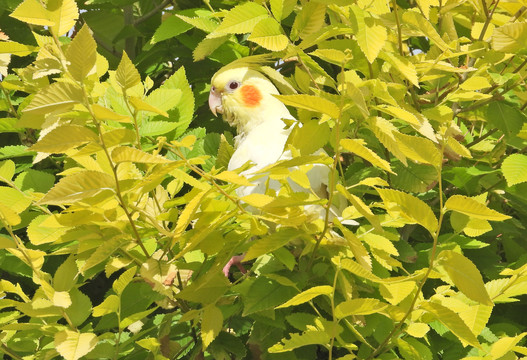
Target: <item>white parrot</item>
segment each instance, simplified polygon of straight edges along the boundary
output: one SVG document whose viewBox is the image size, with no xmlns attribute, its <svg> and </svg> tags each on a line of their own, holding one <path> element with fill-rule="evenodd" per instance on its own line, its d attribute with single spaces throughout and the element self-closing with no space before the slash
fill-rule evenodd
<svg viewBox="0 0 527 360">
<path fill-rule="evenodd" d="M 265 193 L 267 185 L 278 192 L 281 183 L 264 176 L 251 180 L 252 175 L 267 166 L 275 163 L 280 160 L 292 159 L 291 151 L 284 149 L 292 127 L 287 127 L 282 119 L 288 119 L 296 121 L 282 102 L 273 96 L 280 93 L 270 80 L 259 72 L 248 67 L 227 67 L 218 71 L 212 78 L 209 99 L 209 106 L 214 115 L 222 114 L 225 121 L 236 128 L 237 134 L 234 139 L 234 146 L 235 150 L 228 164 L 228 170 L 235 170 L 250 162 L 254 165 L 241 173 L 251 181 L 256 186 L 244 186 L 237 188 L 236 193 L 240 197 L 255 193 Z M 323 164 L 314 164 L 307 174 L 312 190 L 321 197 L 327 197 L 328 178 L 330 170 L 328 166 Z M 325 208 L 319 205 L 307 205 L 304 210 L 317 217 L 324 218 L 326 212 Z M 227 275 L 231 265 L 236 265 L 242 270 L 239 262 L 243 259 L 243 255 L 233 257 L 225 267 L 223 272 Z M 298 192 L 307 190 L 289 180 L 292 191 Z"/>
</svg>

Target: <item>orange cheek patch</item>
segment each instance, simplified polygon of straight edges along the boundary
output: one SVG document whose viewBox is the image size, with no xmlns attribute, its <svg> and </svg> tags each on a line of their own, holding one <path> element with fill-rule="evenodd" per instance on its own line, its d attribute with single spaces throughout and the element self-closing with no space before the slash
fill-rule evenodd
<svg viewBox="0 0 527 360">
<path fill-rule="evenodd" d="M 260 105 L 260 101 L 262 100 L 262 95 L 260 92 L 255 86 L 251 85 L 245 85 L 240 88 L 242 99 L 245 105 L 249 107 L 254 107 Z"/>
</svg>

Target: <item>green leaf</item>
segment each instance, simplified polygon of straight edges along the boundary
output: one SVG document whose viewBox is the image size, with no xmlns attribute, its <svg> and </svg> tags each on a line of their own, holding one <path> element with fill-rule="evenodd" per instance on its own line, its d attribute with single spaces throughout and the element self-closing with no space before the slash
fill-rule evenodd
<svg viewBox="0 0 527 360">
<path fill-rule="evenodd" d="M 120 146 L 115 148 L 112 152 L 112 160 L 117 163 L 127 162 L 144 163 L 159 164 L 172 162 L 164 157 L 158 155 L 154 155 L 135 148 L 124 146 Z"/>
<path fill-rule="evenodd" d="M 74 26 L 79 15 L 77 6 L 75 0 L 47 0 L 47 9 L 50 14 L 50 19 L 56 24 L 51 27 L 51 31 L 56 37 L 63 35 L 70 30 Z"/>
<path fill-rule="evenodd" d="M 249 40 L 256 43 L 266 49 L 273 51 L 279 51 L 284 50 L 287 46 L 289 42 L 288 38 L 283 34 L 280 24 L 275 20 L 271 18 L 266 18 L 257 23 L 248 39 Z"/>
<path fill-rule="evenodd" d="M 517 350 L 516 346 L 527 334 L 527 332 L 523 332 L 515 337 L 504 337 L 495 342 L 492 346 L 490 350 L 490 354 L 493 359 L 501 359 L 505 357 L 509 352 Z"/>
<path fill-rule="evenodd" d="M 23 191 L 37 192 L 46 193 L 54 185 L 55 181 L 55 176 L 49 173 L 32 169 L 29 169 L 19 174 L 15 179 L 14 182 L 17 187 Z"/>
<path fill-rule="evenodd" d="M 71 322 L 75 326 L 79 327 L 90 317 L 92 308 L 92 304 L 89 297 L 77 289 L 73 287 L 69 292 L 72 303 L 65 311 Z"/>
<path fill-rule="evenodd" d="M 56 24 L 50 19 L 50 13 L 43 7 L 42 3 L 37 0 L 24 0 L 9 16 L 30 24 L 44 26 L 52 26 Z"/>
<path fill-rule="evenodd" d="M 129 58 L 127 54 L 123 50 L 123 55 L 115 73 L 117 82 L 122 89 L 126 90 L 140 83 L 141 82 L 141 78 L 139 73 Z"/>
<path fill-rule="evenodd" d="M 273 95 L 285 104 L 291 106 L 297 107 L 299 108 L 317 112 L 324 113 L 335 119 L 338 119 L 340 115 L 340 111 L 336 104 L 324 98 L 317 96 L 301 94 L 297 95 Z"/>
<path fill-rule="evenodd" d="M 181 90 L 182 94 L 175 110 L 168 111 L 171 117 L 177 118 L 177 124 L 176 131 L 174 135 L 176 138 L 182 135 L 189 125 L 193 118 L 194 114 L 195 102 L 193 92 L 187 79 L 185 69 L 184 67 L 180 67 L 170 78 L 166 80 L 160 88 L 165 89 L 177 89 Z"/>
<path fill-rule="evenodd" d="M 436 216 L 428 205 L 423 201 L 409 194 L 399 191 L 391 189 L 377 189 L 377 191 L 385 203 L 386 209 L 388 212 L 393 214 L 396 218 L 400 216 L 414 223 L 418 223 L 424 227 L 433 235 L 437 229 L 438 223 Z"/>
<path fill-rule="evenodd" d="M 86 261 L 81 269 L 81 273 L 85 274 L 84 273 L 93 267 L 99 264 L 104 261 L 107 261 L 110 256 L 116 251 L 125 243 L 129 242 L 131 240 L 121 237 L 117 237 L 106 240 L 99 246 L 95 250 Z"/>
<path fill-rule="evenodd" d="M 284 338 L 278 343 L 269 348 L 267 352 L 274 353 L 278 353 L 290 351 L 300 347 L 319 344 L 320 345 L 325 345 L 330 342 L 330 337 L 326 331 L 311 330 L 305 332 L 301 334 L 296 333 L 292 333 L 290 339 Z"/>
<path fill-rule="evenodd" d="M 40 201 L 41 204 L 49 204 L 54 205 L 69 204 L 90 198 L 103 191 L 109 190 L 113 192 L 115 184 L 114 178 L 108 174 L 90 170 L 66 176 L 59 181 Z"/>
<path fill-rule="evenodd" d="M 174 89 L 158 88 L 150 93 L 146 99 L 145 102 L 157 109 L 163 112 L 168 111 L 172 109 L 177 106 L 180 101 L 183 92 L 179 89 Z"/>
<path fill-rule="evenodd" d="M 302 292 L 296 295 L 292 298 L 286 302 L 276 307 L 277 308 L 282 308 L 299 305 L 309 301 L 316 297 L 320 295 L 331 295 L 334 290 L 331 286 L 324 285 L 322 286 L 316 286 Z"/>
<path fill-rule="evenodd" d="M 382 49 L 387 38 L 387 31 L 385 27 L 377 22 L 370 14 L 356 5 L 351 5 L 351 21 L 355 36 L 360 48 L 370 63 L 372 63 L 377 57 L 381 49 Z"/>
<path fill-rule="evenodd" d="M 492 306 L 494 305 L 488 294 L 479 271 L 475 265 L 467 258 L 461 254 L 458 253 L 451 250 L 443 250 L 438 256 L 437 263 L 444 269 L 455 286 L 469 298 L 484 305 Z"/>
<path fill-rule="evenodd" d="M 387 304 L 383 303 L 376 299 L 370 298 L 362 298 L 356 299 L 349 300 L 342 302 L 336 306 L 335 311 L 335 316 L 339 319 L 349 316 L 354 315 L 367 315 L 377 313 L 382 311 L 389 306 Z"/>
<path fill-rule="evenodd" d="M 223 325 L 223 315 L 220 309 L 214 304 L 210 304 L 204 308 L 202 314 L 201 335 L 204 347 L 207 348 L 213 340 L 217 337 L 221 330 Z"/>
<path fill-rule="evenodd" d="M 393 305 L 397 305 L 411 294 L 417 289 L 416 283 L 413 281 L 404 281 L 400 282 L 390 283 L 385 283 L 380 285 L 380 292 L 384 299 Z"/>
<path fill-rule="evenodd" d="M 165 111 L 160 110 L 144 101 L 138 97 L 132 96 L 128 98 L 128 100 L 131 105 L 136 109 L 134 110 L 139 110 L 151 112 L 158 114 L 165 117 L 169 117 L 168 113 Z"/>
<path fill-rule="evenodd" d="M 261 238 L 252 243 L 244 258 L 245 262 L 276 250 L 282 247 L 288 243 L 294 236 L 298 235 L 298 231 L 292 228 L 282 228 L 277 231 L 267 236 Z M 264 194 L 252 194 L 248 196 L 256 195 L 260 195 L 265 196 Z M 253 206 L 258 205 L 253 202 L 249 203 Z M 271 197 L 269 202 L 273 200 Z M 268 203 L 260 205 L 264 206 Z"/>
<path fill-rule="evenodd" d="M 68 47 L 66 53 L 66 58 L 70 63 L 68 67 L 69 72 L 77 81 L 82 82 L 86 76 L 93 72 L 95 74 L 96 54 L 97 45 L 90 32 L 90 30 L 87 25 L 84 25 L 74 38 Z"/>
<path fill-rule="evenodd" d="M 476 337 L 459 316 L 458 314 L 446 307 L 437 303 L 426 301 L 421 303 L 420 308 L 428 312 L 433 315 L 435 319 L 439 321 L 444 325 L 463 342 L 467 343 L 475 347 L 480 348 L 481 346 Z"/>
<path fill-rule="evenodd" d="M 251 32 L 256 24 L 261 20 L 268 17 L 267 10 L 262 6 L 253 2 L 246 2 L 231 9 L 227 14 L 218 28 L 216 28 L 215 32 L 220 33 L 225 33 L 238 34 Z"/>
<path fill-rule="evenodd" d="M 364 145 L 365 144 L 364 140 L 360 139 L 341 139 L 340 144 L 344 149 L 353 153 L 361 157 L 373 165 L 393 174 L 389 163 L 385 160 L 381 158 L 373 151 Z"/>
<path fill-rule="evenodd" d="M 493 101 L 489 105 L 486 111 L 485 119 L 493 126 L 499 129 L 507 137 L 511 137 L 517 135 L 521 129 L 523 124 L 527 122 L 527 116 L 522 111 L 503 102 Z"/>
<path fill-rule="evenodd" d="M 24 112 L 29 112 L 39 114 L 46 114 L 52 112 L 69 110 L 75 104 L 83 102 L 84 95 L 81 89 L 74 84 L 63 82 L 56 82 L 40 90 L 24 110 Z"/>
<path fill-rule="evenodd" d="M 150 41 L 151 45 L 177 36 L 193 28 L 193 26 L 184 21 L 178 17 L 173 15 L 164 19 L 161 24 L 156 30 Z"/>
<path fill-rule="evenodd" d="M 290 299 L 297 294 L 297 290 L 288 286 L 284 286 L 273 280 L 265 278 L 257 278 L 251 285 L 247 295 L 242 298 L 244 303 L 244 308 L 242 316 L 246 316 L 251 314 L 257 312 L 274 308 L 279 305 Z"/>
<path fill-rule="evenodd" d="M 63 153 L 70 149 L 80 146 L 90 141 L 94 142 L 98 142 L 98 135 L 91 130 L 83 126 L 75 125 L 63 125 L 53 129 L 35 144 L 29 150 L 50 153 Z"/>
<path fill-rule="evenodd" d="M 69 330 L 64 330 L 55 334 L 54 339 L 55 348 L 59 354 L 67 360 L 77 360 L 90 352 L 94 348 L 97 343 L 97 336 L 92 333 L 81 333 Z"/>
<path fill-rule="evenodd" d="M 485 220 L 496 221 L 501 221 L 506 220 L 511 218 L 511 217 L 500 213 L 494 210 L 490 209 L 483 204 L 472 198 L 466 196 L 460 195 L 453 195 L 448 199 L 444 205 L 445 209 L 455 211 L 467 215 L 471 217 Z"/>
<path fill-rule="evenodd" d="M 509 187 L 526 181 L 527 181 L 527 156 L 522 154 L 512 154 L 503 160 L 502 164 L 501 169 L 505 178 Z"/>
<path fill-rule="evenodd" d="M 75 260 L 74 256 L 70 255 L 58 268 L 55 273 L 53 279 L 53 288 L 57 291 L 67 291 L 71 290 L 76 283 L 76 278 L 78 274 L 78 269 Z"/>
<path fill-rule="evenodd" d="M 197 45 L 193 51 L 193 61 L 199 61 L 204 59 L 211 54 L 232 37 L 228 34 L 226 35 L 220 36 L 206 37 Z"/>
<path fill-rule="evenodd" d="M 281 20 L 287 17 L 294 9 L 297 3 L 297 0 L 270 0 L 269 3 L 270 1 L 271 10 L 275 18 L 280 21 Z"/>
<path fill-rule="evenodd" d="M 516 22 L 512 23 L 506 23 L 506 24 L 494 29 L 492 37 L 492 46 L 494 50 L 509 53 L 515 53 L 527 49 L 527 23 L 523 22 Z"/>
</svg>

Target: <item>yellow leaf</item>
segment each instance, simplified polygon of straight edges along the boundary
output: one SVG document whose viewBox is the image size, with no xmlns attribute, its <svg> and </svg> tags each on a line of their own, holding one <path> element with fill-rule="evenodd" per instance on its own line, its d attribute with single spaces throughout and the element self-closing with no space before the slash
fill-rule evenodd
<svg viewBox="0 0 527 360">
<path fill-rule="evenodd" d="M 325 24 L 326 7 L 324 4 L 315 2 L 307 2 L 303 4 L 301 11 L 297 13 L 291 31 L 290 37 L 293 41 L 299 38 L 304 38 L 319 31 Z"/>
<path fill-rule="evenodd" d="M 254 193 L 253 193 L 248 195 L 241 198 L 241 200 L 250 205 L 259 208 L 266 206 L 274 200 L 274 197 L 272 197 L 264 194 Z"/>
<path fill-rule="evenodd" d="M 21 221 L 21 219 L 19 215 L 7 206 L 1 203 L 0 204 L 0 217 L 2 221 L 11 226 L 15 226 L 19 224 Z"/>
<path fill-rule="evenodd" d="M 428 164 L 438 167 L 442 161 L 442 157 L 437 147 L 431 140 L 421 137 L 407 135 L 400 133 L 394 133 L 394 136 L 398 142 L 399 148 L 406 157 L 421 163 Z"/>
<path fill-rule="evenodd" d="M 297 95 L 273 95 L 285 104 L 288 105 L 308 110 L 317 112 L 324 113 L 335 119 L 338 119 L 340 115 L 340 111 L 336 104 L 324 98 L 317 96 L 301 94 Z"/>
<path fill-rule="evenodd" d="M 59 205 L 75 203 L 84 199 L 88 199 L 105 190 L 113 191 L 115 184 L 114 178 L 111 176 L 105 173 L 94 171 L 83 171 L 62 178 L 40 201 L 41 204 Z"/>
<path fill-rule="evenodd" d="M 337 184 L 336 189 L 348 199 L 358 212 L 362 215 L 373 225 L 376 230 L 380 231 L 382 228 L 380 221 L 366 204 L 358 197 L 348 192 L 342 184 Z"/>
<path fill-rule="evenodd" d="M 436 320 L 440 321 L 442 323 L 455 335 L 463 342 L 471 345 L 477 348 L 482 348 L 476 337 L 459 316 L 458 314 L 446 307 L 440 304 L 428 301 L 421 302 L 420 308 L 426 311 L 434 316 Z"/>
<path fill-rule="evenodd" d="M 509 352 L 514 350 L 514 348 L 527 334 L 527 332 L 524 332 L 514 337 L 504 337 L 495 342 L 492 346 L 490 352 L 492 359 L 499 359 L 505 356 Z"/>
<path fill-rule="evenodd" d="M 53 295 L 53 304 L 56 306 L 64 308 L 68 308 L 72 305 L 72 301 L 68 292 L 66 291 L 55 291 Z"/>
<path fill-rule="evenodd" d="M 458 253 L 451 250 L 443 250 L 438 257 L 438 265 L 444 269 L 450 279 L 459 290 L 469 298 L 484 305 L 492 306 L 494 305 L 485 288 L 481 274 L 475 265 L 467 258 L 461 254 Z"/>
<path fill-rule="evenodd" d="M 302 292 L 296 295 L 292 298 L 286 302 L 281 305 L 277 306 L 276 309 L 281 308 L 303 304 L 320 295 L 331 295 L 334 289 L 330 286 L 325 285 L 323 286 L 316 286 Z"/>
<path fill-rule="evenodd" d="M 430 207 L 423 201 L 409 194 L 399 191 L 391 189 L 376 189 L 385 203 L 388 213 L 392 213 L 395 218 L 398 212 L 403 217 L 414 223 L 418 223 L 424 227 L 433 235 L 437 229 L 438 223 L 437 219 Z"/>
<path fill-rule="evenodd" d="M 493 221 L 501 221 L 506 220 L 511 218 L 511 217 L 500 213 L 494 210 L 490 209 L 483 204 L 472 198 L 460 195 L 453 195 L 448 199 L 444 205 L 445 209 L 455 211 L 469 216 L 475 218 Z"/>
<path fill-rule="evenodd" d="M 389 121 L 383 118 L 379 117 L 373 117 L 368 120 L 368 125 L 371 130 L 375 135 L 380 142 L 398 159 L 407 167 L 407 158 L 400 149 L 397 141 L 393 133 L 399 133 L 396 127 Z"/>
<path fill-rule="evenodd" d="M 479 90 L 491 87 L 491 85 L 487 78 L 482 76 L 472 76 L 460 85 L 460 88 L 464 90 L 471 91 Z"/>
<path fill-rule="evenodd" d="M 223 324 L 223 315 L 221 311 L 215 304 L 211 304 L 204 308 L 202 314 L 201 335 L 203 343 L 203 347 L 207 348 L 220 332 L 222 328 Z"/>
<path fill-rule="evenodd" d="M 69 330 L 64 330 L 55 334 L 54 340 L 55 348 L 60 355 L 66 360 L 77 360 L 90 352 L 94 348 L 97 343 L 97 336 L 92 333 L 81 333 Z"/>
<path fill-rule="evenodd" d="M 70 149 L 80 146 L 88 142 L 98 142 L 98 135 L 91 130 L 83 126 L 75 125 L 62 125 L 52 130 L 30 148 L 30 150 L 49 153 L 63 153 Z"/>
<path fill-rule="evenodd" d="M 168 113 L 165 111 L 160 110 L 157 108 L 145 102 L 138 97 L 132 96 L 128 99 L 131 104 L 136 110 L 141 110 L 156 113 L 165 117 L 169 117 Z"/>
<path fill-rule="evenodd" d="M 206 191 L 202 191 L 195 195 L 188 203 L 182 212 L 181 212 L 176 224 L 174 231 L 175 236 L 178 236 L 182 234 L 189 224 L 198 208 L 203 198 L 207 193 Z"/>
<path fill-rule="evenodd" d="M 405 11 L 402 17 L 402 21 L 405 25 L 410 26 L 417 30 L 427 37 L 438 47 L 443 51 L 449 49 L 448 45 L 441 37 L 438 33 L 433 25 L 423 16 L 421 14 L 414 11 Z"/>
<path fill-rule="evenodd" d="M 402 108 L 390 105 L 380 105 L 374 108 L 390 115 L 394 117 L 405 121 L 413 125 L 420 126 L 421 124 L 417 117 L 409 111 Z"/>
<path fill-rule="evenodd" d="M 332 261 L 342 268 L 362 278 L 369 280 L 373 282 L 378 283 L 382 282 L 382 279 L 378 277 L 372 273 L 356 262 L 350 259 L 343 259 L 339 262 L 334 261 L 337 259 L 333 258 Z"/>
<path fill-rule="evenodd" d="M 219 179 L 219 180 L 239 185 L 244 186 L 256 186 L 253 184 L 243 176 L 242 176 L 231 171 L 225 171 L 221 173 L 216 175 L 215 174 L 215 178 Z"/>
<path fill-rule="evenodd" d="M 124 146 L 120 146 L 115 148 L 112 152 L 111 156 L 113 161 L 117 163 L 125 162 L 146 163 L 157 164 L 168 163 L 172 161 L 158 155 L 154 155 L 135 148 Z"/>
<path fill-rule="evenodd" d="M 472 331 L 474 335 L 479 336 L 486 326 L 492 312 L 493 307 L 485 305 L 479 304 L 471 306 L 466 310 L 460 312 L 459 315 L 462 319 Z"/>
<path fill-rule="evenodd" d="M 93 311 L 93 316 L 96 317 L 100 317 L 108 314 L 115 313 L 119 310 L 120 301 L 117 295 L 112 294 L 112 295 L 107 296 L 102 303 L 94 307 L 92 311 Z"/>
<path fill-rule="evenodd" d="M 19 214 L 21 213 L 31 205 L 32 201 L 27 195 L 20 191 L 13 188 L 9 187 L 0 186 L 0 204 L 9 207 L 9 209 Z"/>
<path fill-rule="evenodd" d="M 415 66 L 406 58 L 399 55 L 395 53 L 386 51 L 380 53 L 379 57 L 385 60 L 392 65 L 392 69 L 396 70 L 414 85 L 419 87 L 419 83 Z"/>
<path fill-rule="evenodd" d="M 367 315 L 380 312 L 387 308 L 389 304 L 381 303 L 378 299 L 370 298 L 361 298 L 359 299 L 355 299 L 349 300 L 342 302 L 336 306 L 335 311 L 335 316 L 339 319 L 349 316 L 354 315 Z"/>
<path fill-rule="evenodd" d="M 75 0 L 47 0 L 47 9 L 50 13 L 50 18 L 55 24 L 51 28 L 52 33 L 58 37 L 59 36 L 63 35 L 67 32 L 72 29 L 75 24 L 78 17 L 78 9 Z"/>
<path fill-rule="evenodd" d="M 248 40 L 256 43 L 266 49 L 273 51 L 279 51 L 284 50 L 287 46 L 289 42 L 288 38 L 284 35 L 281 28 L 279 23 L 275 20 L 271 18 L 265 18 L 256 24 L 251 34 L 248 38 Z"/>
<path fill-rule="evenodd" d="M 18 56 L 26 56 L 38 50 L 38 48 L 34 46 L 27 45 L 12 41 L 0 41 L 0 54 L 10 54 Z M 5 82 L 4 86 L 7 86 L 7 82 Z"/>
<path fill-rule="evenodd" d="M 68 67 L 69 72 L 77 81 L 82 82 L 86 76 L 95 72 L 96 58 L 96 51 L 97 45 L 91 34 L 86 23 L 76 35 L 68 47 L 66 53 L 66 58 L 70 63 Z"/>
<path fill-rule="evenodd" d="M 522 154 L 512 154 L 503 160 L 502 164 L 501 169 L 509 187 L 527 181 L 527 156 Z"/>
<path fill-rule="evenodd" d="M 26 112 L 32 112 L 38 114 L 44 114 L 60 110 L 62 111 L 69 110 L 75 104 L 83 102 L 84 96 L 82 90 L 77 86 L 73 84 L 64 82 L 55 82 L 39 91 L 29 104 L 23 111 Z"/>
<path fill-rule="evenodd" d="M 98 120 L 110 120 L 130 123 L 131 119 L 127 116 L 119 114 L 118 114 L 107 108 L 97 104 L 93 104 L 92 106 L 92 110 L 95 116 Z"/>
<path fill-rule="evenodd" d="M 25 0 L 19 4 L 15 10 L 8 16 L 10 16 L 24 22 L 35 25 L 46 26 L 52 26 L 56 24 L 50 19 L 50 14 L 42 5 L 42 3 L 37 0 Z"/>
<path fill-rule="evenodd" d="M 229 11 L 218 28 L 216 28 L 215 32 L 220 33 L 227 33 L 238 34 L 251 32 L 257 23 L 261 20 L 268 17 L 267 10 L 262 6 L 253 2 L 249 2 L 236 6 Z"/>
<path fill-rule="evenodd" d="M 115 74 L 117 82 L 121 88 L 125 90 L 130 88 L 140 83 L 141 79 L 139 73 L 125 52 L 123 50 L 123 54 L 120 62 L 118 66 Z"/>
<path fill-rule="evenodd" d="M 361 157 L 369 162 L 375 166 L 380 168 L 393 174 L 389 163 L 385 160 L 381 158 L 373 151 L 365 146 L 364 145 L 364 140 L 360 139 L 341 139 L 340 144 L 344 149 L 353 153 Z"/>
<path fill-rule="evenodd" d="M 357 42 L 360 48 L 370 63 L 374 62 L 387 39 L 388 34 L 385 26 L 383 26 L 381 22 L 377 22 L 368 12 L 363 10 L 356 5 L 351 5 L 351 20 Z"/>
<path fill-rule="evenodd" d="M 430 329 L 430 328 L 427 324 L 423 323 L 410 323 L 406 329 L 406 332 L 410 335 L 414 337 L 421 338 L 423 338 Z"/>
<path fill-rule="evenodd" d="M 494 50 L 502 52 L 511 53 L 515 53 L 527 47 L 527 22 L 515 22 L 513 23 L 508 23 L 495 29 L 493 33 L 492 40 L 492 46 Z"/>
<path fill-rule="evenodd" d="M 447 144 L 449 148 L 457 154 L 466 158 L 472 158 L 470 151 L 464 146 L 452 137 L 448 137 Z"/>
</svg>

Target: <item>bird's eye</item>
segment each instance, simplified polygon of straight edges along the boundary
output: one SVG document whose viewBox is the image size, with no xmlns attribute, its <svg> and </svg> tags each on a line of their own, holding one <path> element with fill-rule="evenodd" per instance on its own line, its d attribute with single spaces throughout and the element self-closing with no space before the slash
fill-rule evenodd
<svg viewBox="0 0 527 360">
<path fill-rule="evenodd" d="M 234 90 L 238 88 L 240 84 L 238 82 L 234 81 L 233 81 L 228 84 L 229 89 Z"/>
<path fill-rule="evenodd" d="M 211 89 L 211 91 L 216 91 L 216 90 L 215 86 L 212 86 Z"/>
</svg>

